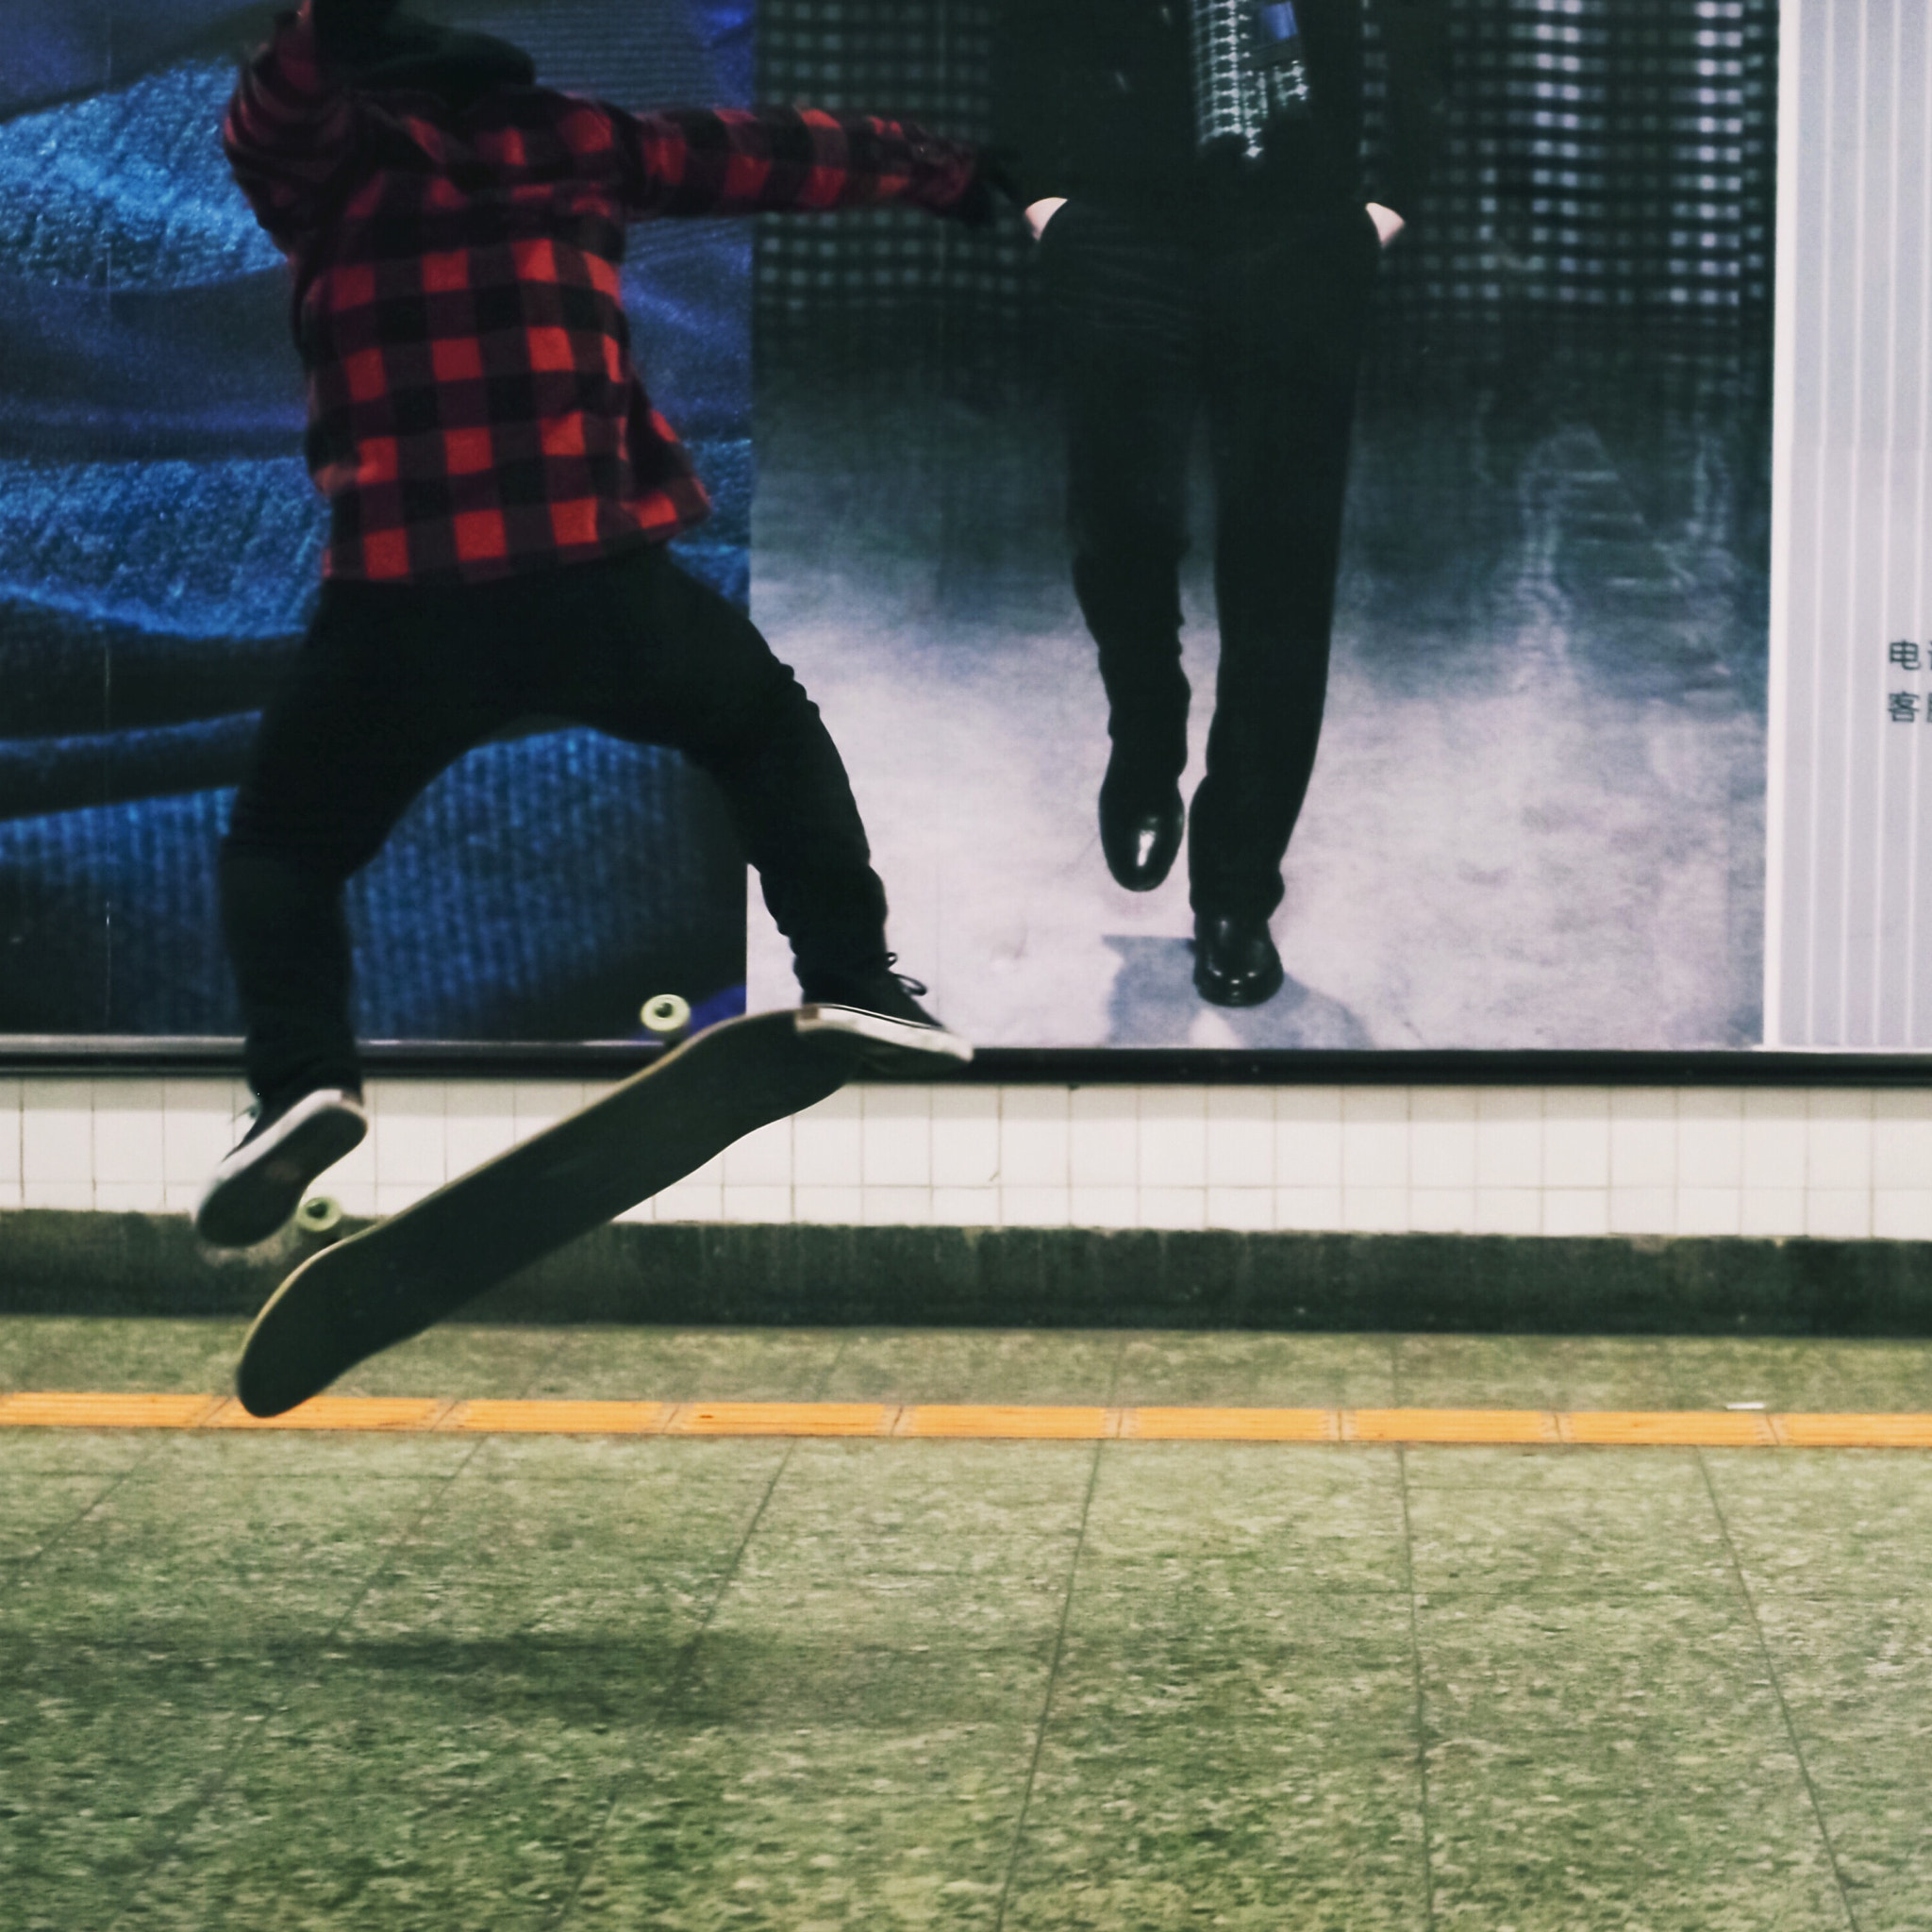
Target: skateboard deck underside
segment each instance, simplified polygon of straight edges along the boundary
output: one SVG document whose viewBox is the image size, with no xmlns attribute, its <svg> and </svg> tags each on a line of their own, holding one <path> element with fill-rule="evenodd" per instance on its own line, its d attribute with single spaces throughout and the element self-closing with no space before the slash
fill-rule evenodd
<svg viewBox="0 0 1932 1932">
<path fill-rule="evenodd" d="M 798 1034 L 791 1010 L 730 1021 L 695 1038 L 597 1101 L 395 1215 L 313 1256 L 291 1275 L 259 1314 L 244 1344 L 236 1382 L 242 1406 L 255 1415 L 277 1415 L 321 1391 L 355 1363 L 428 1327 L 510 1275 L 687 1175 L 749 1132 L 816 1103 L 844 1084 L 859 1064 L 859 1052 L 846 1037 Z"/>
</svg>

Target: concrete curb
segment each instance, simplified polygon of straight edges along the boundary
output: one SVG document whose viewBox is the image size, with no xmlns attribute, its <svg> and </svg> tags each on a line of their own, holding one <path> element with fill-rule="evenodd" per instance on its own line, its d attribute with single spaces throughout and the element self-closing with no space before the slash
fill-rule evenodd
<svg viewBox="0 0 1932 1932">
<path fill-rule="evenodd" d="M 494 1322 L 816 1325 L 914 1325 L 1891 1336 L 1932 1336 L 1932 1243 L 1637 1238 L 1600 1239 L 761 1224 L 612 1224 L 475 1302 L 468 1319 Z M 27 1209 L 0 1212 L 0 1312 L 91 1315 L 251 1315 L 295 1262 L 329 1238 L 289 1233 L 256 1250 L 222 1256 L 200 1246 L 184 1216 Z"/>
</svg>

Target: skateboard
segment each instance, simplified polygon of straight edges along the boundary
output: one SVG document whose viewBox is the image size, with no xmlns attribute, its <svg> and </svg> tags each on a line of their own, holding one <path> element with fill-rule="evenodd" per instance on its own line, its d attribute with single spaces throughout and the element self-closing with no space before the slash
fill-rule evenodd
<svg viewBox="0 0 1932 1932">
<path fill-rule="evenodd" d="M 277 1415 L 318 1393 L 357 1362 L 424 1330 L 518 1271 L 691 1173 L 747 1133 L 824 1099 L 874 1058 L 865 1041 L 848 1032 L 820 1029 L 810 1008 L 761 1013 L 727 1021 L 692 1037 L 589 1106 L 375 1225 L 320 1251 L 293 1272 L 261 1310 L 245 1340 L 236 1377 L 242 1407 L 258 1418 Z"/>
</svg>

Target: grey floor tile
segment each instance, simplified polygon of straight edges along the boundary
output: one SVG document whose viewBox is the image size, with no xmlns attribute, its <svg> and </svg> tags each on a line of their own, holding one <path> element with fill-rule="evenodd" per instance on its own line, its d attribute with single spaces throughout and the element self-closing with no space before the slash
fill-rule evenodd
<svg viewBox="0 0 1932 1932">
<path fill-rule="evenodd" d="M 1655 1409 L 1679 1407 L 1669 1345 L 1659 1338 L 1407 1335 L 1395 1338 L 1395 1406 L 1435 1407 L 1596 1409 Z"/>
<path fill-rule="evenodd" d="M 1549 1724 L 1581 1720 L 1563 1755 L 1567 1762 L 1586 1754 L 1610 1767 L 1624 1749 L 1728 1729 L 1765 1736 L 1764 1718 L 1775 1710 L 1746 1603 L 1663 1594 L 1595 1604 L 1521 1591 L 1420 1604 L 1418 1632 L 1431 1727 L 1445 1763 L 1467 1758 L 1489 1761 L 1514 1755 L 1533 1764 Z"/>
<path fill-rule="evenodd" d="M 1932 1409 L 1932 1343 L 1890 1341 L 1840 1341 L 1806 1338 L 1729 1340 L 1677 1338 L 1666 1342 L 1683 1407 L 1710 1407 L 1732 1402 L 1763 1401 L 1773 1409 L 1835 1412 L 1924 1412 Z"/>
<path fill-rule="evenodd" d="M 1407 1588 L 1400 1472 L 1393 1450 L 1291 1445 L 1174 1442 L 1123 1442 L 1105 1445 L 1088 1522 L 1082 1560 L 1198 1562 L 1218 1557 L 1271 1566 L 1281 1588 L 1368 1591 Z"/>
<path fill-rule="evenodd" d="M 1073 1551 L 1060 1545 L 1024 1547 L 993 1557 L 984 1555 L 950 1573 L 824 1568 L 816 1550 L 759 1541 L 750 1548 L 727 1585 L 708 1625 L 704 1653 L 708 1683 L 779 1681 L 775 1657 L 792 1658 L 784 1694 L 832 1723 L 841 1709 L 837 1687 L 849 1669 L 869 1682 L 878 1658 L 911 1653 L 927 1659 L 921 1671 L 937 1674 L 947 1657 L 972 1657 L 973 1697 L 1018 1684 L 1024 1702 L 1049 1663 L 1064 1607 Z"/>
<path fill-rule="evenodd" d="M 0 1627 L 100 1641 L 135 1640 L 217 1656 L 245 1655 L 262 1641 L 303 1642 L 318 1638 L 348 1610 L 379 1571 L 387 1550 L 421 1515 L 437 1485 L 325 1475 L 286 1478 L 238 1476 L 192 1484 L 142 1474 L 119 1483 L 94 1509 L 24 1574 L 16 1589 L 0 1600 Z"/>
<path fill-rule="evenodd" d="M 956 1567 L 969 1551 L 996 1551 L 1010 1539 L 1035 1541 L 1077 1535 L 1093 1474 L 1097 1446 L 1094 1442 L 819 1440 L 798 1441 L 758 1523 L 758 1537 L 817 1541 L 844 1551 L 841 1562 Z"/>
<path fill-rule="evenodd" d="M 5 1477 L 4 1503 L 0 1503 L 0 1561 L 14 1566 L 31 1561 L 78 1524 L 122 1480 L 118 1476 L 96 1474 L 31 1474 L 9 1471 Z"/>
<path fill-rule="evenodd" d="M 475 1565 L 498 1581 L 585 1563 L 644 1564 L 675 1556 L 721 1557 L 738 1545 L 758 1517 L 782 1460 L 766 1444 L 733 1444 L 739 1455 L 685 1455 L 686 1448 L 717 1449 L 725 1445 L 623 1441 L 631 1480 L 603 1477 L 572 1480 L 519 1463 L 491 1466 L 481 1457 L 450 1483 L 398 1556 L 430 1573 Z"/>
<path fill-rule="evenodd" d="M 1051 1591 L 971 1592 L 958 1618 L 948 1621 L 927 1585 L 886 1582 L 858 1602 L 846 1597 L 843 1619 L 822 1615 L 824 1591 L 733 1586 L 708 1624 L 670 1697 L 671 1713 L 681 1724 L 741 1726 L 750 1740 L 858 1724 L 874 1731 L 919 1731 L 936 1726 L 1035 1725 L 1044 1702 L 1061 1605 Z"/>
<path fill-rule="evenodd" d="M 1040 1764 L 1005 1923 L 1013 1926 L 1236 1925 L 1336 1928 L 1424 1927 L 1422 1808 L 1410 1613 L 1407 1595 L 1287 1591 L 1265 1557 L 1194 1555 L 1187 1557 L 1083 1559 L 1075 1578 Z"/>
<path fill-rule="evenodd" d="M 892 1709 L 893 1722 L 917 1727 L 926 1715 L 961 1723 L 1000 1710 L 1016 1723 L 1039 1707 L 1074 1562 L 1093 1444 L 962 1444 L 807 1442 L 799 1444 L 739 1561 L 707 1630 L 691 1695 L 708 1711 L 797 1707 L 800 1723 L 836 1724 L 879 1697 L 910 1698 Z M 1000 1459 L 1000 1446 L 1047 1452 Z"/>
<path fill-rule="evenodd" d="M 1754 1594 L 1882 1598 L 1932 1588 L 1932 1457 L 1923 1453 L 1881 1451 L 1705 1452 L 1705 1460 L 1740 1570 Z"/>
<path fill-rule="evenodd" d="M 1306 1752 L 1292 1726 L 1216 1726 L 1178 1731 L 1167 1723 L 1054 1724 L 1042 1749 L 1004 1923 L 1013 1932 L 1229 1926 L 1247 1932 L 1427 1932 L 1421 1783 L 1412 1746 L 1406 1756 L 1372 1752 L 1319 1757 Z"/>
<path fill-rule="evenodd" d="M 535 1326 L 445 1324 L 431 1329 L 357 1366 L 331 1387 L 330 1393 L 349 1395 L 453 1396 L 462 1398 L 517 1398 L 526 1396 L 541 1380 L 543 1370 L 566 1340 L 567 1331 Z"/>
<path fill-rule="evenodd" d="M 1387 1407 L 1395 1399 L 1392 1338 L 1377 1335 L 1287 1335 L 1243 1332 L 1175 1333 L 1129 1333 L 1125 1338 L 1113 1400 L 1120 1405 L 1296 1407 Z"/>
<path fill-rule="evenodd" d="M 984 1704 L 995 1683 L 1036 1710 L 1077 1547 L 1079 1470 L 1062 1454 L 1031 1462 L 1034 1483 L 1051 1478 L 1045 1500 L 1024 1478 L 1010 1491 L 984 1463 L 985 1493 L 974 1499 L 958 1482 L 972 1458 L 951 1454 L 928 1459 L 922 1445 L 802 1443 L 741 1553 L 707 1628 L 693 1697 L 758 1707 L 802 1698 L 803 1722 L 838 1723 L 866 1684 L 924 1685 L 936 1695 L 946 1683 L 945 1659 L 971 1654 L 971 1698 Z M 886 1457 L 838 1453 L 860 1446 L 887 1451 Z M 915 1451 L 900 1463 L 890 1458 L 894 1446 Z M 917 1707 L 898 1714 L 916 1723 Z"/>
<path fill-rule="evenodd" d="M 1411 1611 L 1407 1596 L 1292 1595 L 1274 1589 L 1271 1571 L 1238 1561 L 1191 1565 L 1083 1564 L 1074 1583 L 1048 1733 L 1114 1724 L 1172 1724 L 1176 1734 L 1261 1727 L 1312 1757 L 1330 1752 L 1414 1757 L 1418 1745 Z"/>
<path fill-rule="evenodd" d="M 10 1390 L 31 1386 L 32 1364 L 45 1349 L 45 1339 L 51 1324 L 50 1319 L 18 1314 L 0 1315 L 0 1389 Z M 62 1327 L 71 1329 L 74 1324 L 71 1319 L 61 1323 Z"/>
<path fill-rule="evenodd" d="M 1430 1604 L 1421 1611 L 1419 1630 L 1429 1755 L 1429 1809 L 1437 1924 L 1536 1932 L 1742 1932 L 1845 1927 L 1844 1907 L 1750 1618 L 1742 1603 L 1660 1595 L 1592 1604 L 1527 1594 Z"/>
<path fill-rule="evenodd" d="M 536 1637 L 628 1642 L 662 1674 L 703 1623 L 729 1572 L 757 1505 L 756 1495 L 691 1487 L 670 1492 L 607 1483 L 574 1485 L 508 1480 L 453 1485 L 387 1553 L 378 1575 L 349 1619 L 347 1629 L 367 1638 L 421 1631 L 452 1641 Z"/>
<path fill-rule="evenodd" d="M 945 1404 L 1104 1405 L 1110 1400 L 1124 1342 L 1120 1333 L 1047 1330 L 994 1332 L 938 1330 L 854 1330 L 824 1388 L 824 1399 Z"/>
<path fill-rule="evenodd" d="M 226 1319 L 0 1316 L 0 1388 L 79 1391 L 225 1392 L 232 1385 L 233 1367 L 247 1324 Z"/>
<path fill-rule="evenodd" d="M 161 1441 L 159 1434 L 140 1430 L 95 1430 L 61 1427 L 0 1427 L 0 1492 L 14 1479 L 36 1475 L 84 1474 L 112 1474 L 133 1470 L 148 1458 Z"/>
<path fill-rule="evenodd" d="M 574 1926 L 795 1932 L 839 1927 L 948 1928 L 993 1925 L 1034 1747 L 1031 1724 L 935 1715 L 924 1724 L 874 1725 L 859 1721 L 791 1722 L 767 1727 L 741 1714 L 727 1725 L 673 1726 L 614 1812 L 599 1842 L 569 1923 Z"/>
<path fill-rule="evenodd" d="M 146 1877 L 122 1924 L 144 1926 L 354 1925 L 440 1932 L 541 1926 L 554 1922 L 619 1779 L 641 1761 L 658 1687 L 640 1683 L 625 1645 L 450 1644 L 434 1641 L 343 1643 L 317 1658 L 238 1758 L 219 1793 L 202 1808 L 167 1862 Z"/>
<path fill-rule="evenodd" d="M 1853 1926 L 1814 1818 L 1789 1788 L 1765 1790 L 1757 1763 L 1742 1757 L 1710 1765 L 1715 1787 L 1687 1795 L 1674 1780 L 1645 1780 L 1646 1789 L 1626 1801 L 1605 1798 L 1514 1770 L 1492 1772 L 1482 1783 L 1430 1784 L 1434 1925 L 1489 1932 L 1507 1924 L 1515 1932 L 1849 1932 Z"/>
<path fill-rule="evenodd" d="M 620 1649 L 625 1653 L 638 1684 L 659 1693 L 673 1682 L 690 1646 L 716 1600 L 722 1577 L 693 1564 L 648 1573 L 593 1577 L 561 1574 L 550 1580 L 528 1579 L 514 1585 L 379 1574 L 337 1627 L 342 1641 L 365 1644 L 431 1641 L 469 1645 L 525 1643 Z"/>
<path fill-rule="evenodd" d="M 22 1932 L 56 1932 L 108 1924 L 222 1781 L 223 1767 L 278 1696 L 277 1673 L 256 1662 L 220 1664 L 194 1651 L 158 1652 L 146 1645 L 92 1645 L 10 1632 L 0 1681 L 0 1920 Z"/>
<path fill-rule="evenodd" d="M 485 1439 L 454 1434 L 347 1430 L 220 1428 L 181 1432 L 155 1430 L 146 1439 L 151 1446 L 136 1471 L 141 1481 L 177 1487 L 186 1495 L 202 1484 L 218 1485 L 226 1480 L 295 1483 L 308 1477 L 325 1477 L 379 1488 L 391 1484 L 413 1484 L 453 1477 L 480 1453 Z"/>
<path fill-rule="evenodd" d="M 1407 1444 L 1401 1452 L 1405 1482 L 1411 1498 L 1418 1490 L 1434 1489 L 1468 1491 L 1496 1488 L 1582 1498 L 1627 1485 L 1682 1491 L 1702 1483 L 1694 1449 L 1550 1444 Z"/>
<path fill-rule="evenodd" d="M 829 1374 L 848 1341 L 844 1331 L 792 1329 L 680 1329 L 620 1326 L 590 1326 L 563 1330 L 558 1347 L 525 1391 L 529 1396 L 601 1399 L 804 1401 L 820 1399 Z"/>
<path fill-rule="evenodd" d="M 1508 1450 L 1420 1447 L 1406 1450 L 1414 1587 L 1426 1597 L 1464 1592 L 1490 1594 L 1508 1591 L 1597 1598 L 1650 1594 L 1736 1595 L 1735 1568 L 1720 1517 L 1693 1452 L 1656 1450 Z"/>
<path fill-rule="evenodd" d="M 857 1560 L 804 1512 L 802 1529 L 758 1527 L 668 1700 L 661 1741 L 644 1775 L 619 1807 L 578 1901 L 582 1924 L 664 1926 L 943 1925 L 991 1923 L 1043 1704 L 1074 1549 L 1071 1537 L 1016 1535 L 994 1512 L 969 1535 L 946 1505 L 947 1482 L 914 1489 L 903 1537 L 881 1538 L 877 1491 L 858 1507 L 871 1518 L 874 1556 Z"/>
<path fill-rule="evenodd" d="M 1883 1601 L 1776 1598 L 1759 1604 L 1759 1624 L 1861 1932 L 1914 1932 L 1932 1924 L 1932 1810 L 1925 1799 L 1924 1769 L 1932 1757 L 1932 1607 L 1922 1595 Z"/>
<path fill-rule="evenodd" d="M 608 1482 L 628 1485 L 671 1497 L 687 1489 L 696 1495 L 724 1494 L 761 1497 L 795 1446 L 790 1439 L 677 1438 L 615 1435 L 554 1435 L 511 1433 L 469 1438 L 475 1453 L 462 1466 L 462 1483 L 504 1478 L 565 1484 Z"/>
</svg>

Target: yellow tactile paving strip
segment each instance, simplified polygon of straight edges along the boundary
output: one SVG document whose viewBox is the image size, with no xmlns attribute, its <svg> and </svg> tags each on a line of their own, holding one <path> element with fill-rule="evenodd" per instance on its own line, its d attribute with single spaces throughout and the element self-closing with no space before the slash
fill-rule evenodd
<svg viewBox="0 0 1932 1932">
<path fill-rule="evenodd" d="M 1362 1444 L 1469 1444 L 1932 1449 L 1932 1413 L 1782 1413 L 1753 1410 L 1600 1411 L 1424 1408 L 1369 1409 L 1181 1407 L 1127 1407 L 909 1404 L 529 1400 L 321 1396 L 266 1423 L 248 1416 L 234 1398 L 204 1394 L 46 1392 L 0 1392 L 0 1427 L 35 1427 L 354 1431 L 400 1433 L 664 1435 L 677 1437 L 837 1437 L 1020 1441 L 1115 1440 Z"/>
</svg>

